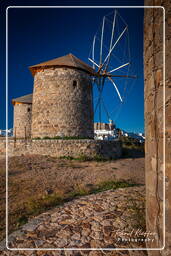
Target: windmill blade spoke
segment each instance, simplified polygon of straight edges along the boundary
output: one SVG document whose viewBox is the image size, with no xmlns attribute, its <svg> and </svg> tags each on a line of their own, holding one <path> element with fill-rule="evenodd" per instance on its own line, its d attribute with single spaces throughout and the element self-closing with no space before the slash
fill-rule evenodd
<svg viewBox="0 0 171 256">
<path fill-rule="evenodd" d="M 103 18 L 102 30 L 101 34 L 101 38 L 100 51 L 100 66 L 102 62 L 102 56 L 103 42 L 104 29 L 105 19 L 105 15 Z"/>
<path fill-rule="evenodd" d="M 111 50 L 113 41 L 115 26 L 116 15 L 116 11 L 115 9 L 114 15 L 112 27 L 112 31 L 111 36 L 110 44 L 109 53 Z M 106 69 L 107 69 L 110 59 L 110 57 L 109 57 L 106 65 Z"/>
<path fill-rule="evenodd" d="M 108 72 L 109 73 L 111 73 L 124 67 L 130 64 L 130 62 L 127 63 L 122 65 Z"/>
<path fill-rule="evenodd" d="M 112 29 L 111 38 L 110 42 L 110 46 L 109 51 L 111 50 L 113 41 L 114 32 L 115 26 L 116 14 L 116 10 L 115 10 L 113 22 Z"/>
<path fill-rule="evenodd" d="M 92 54 L 92 58 L 94 62 L 94 52 L 95 46 L 96 36 L 94 36 L 93 43 Z M 95 64 L 93 62 L 93 68 L 95 68 Z"/>
<path fill-rule="evenodd" d="M 103 114 L 106 114 L 109 120 L 111 113 L 107 107 L 108 102 L 106 102 L 103 94 L 103 89 L 105 85 L 105 79 L 107 78 L 112 83 L 112 87 L 116 90 L 117 97 L 119 97 L 119 105 L 123 105 L 123 100 L 125 103 L 125 85 L 122 92 L 115 78 L 119 79 L 124 78 L 121 80 L 130 81 L 125 78 L 137 78 L 133 75 L 130 75 L 129 71 L 129 67 L 131 63 L 130 55 L 129 42 L 127 37 L 129 36 L 128 29 L 128 25 L 120 19 L 120 16 L 117 10 L 115 10 L 110 17 L 104 16 L 101 24 L 100 25 L 100 30 L 98 30 L 93 39 L 91 51 L 88 59 L 91 63 L 94 70 L 91 75 L 93 77 L 94 85 L 96 85 L 98 90 L 96 92 L 97 97 L 94 103 L 94 112 L 101 123 Z M 110 29 L 108 34 L 107 28 Z M 129 56 L 127 56 L 127 51 Z M 96 53 L 98 54 L 96 57 Z M 121 23 L 121 29 L 120 25 Z"/>
<path fill-rule="evenodd" d="M 120 93 L 116 85 L 112 79 L 113 78 L 109 77 L 108 78 L 112 83 L 114 85 L 114 89 L 115 88 L 118 95 L 122 103 L 123 101 L 120 94 Z"/>
<path fill-rule="evenodd" d="M 90 58 L 88 58 L 90 62 L 91 61 L 95 66 L 99 67 L 99 66 L 95 61 Z"/>
<path fill-rule="evenodd" d="M 117 44 L 120 40 L 127 29 L 128 28 L 127 25 L 119 36 L 118 38 L 112 47 L 109 51 L 109 52 L 104 61 L 102 65 L 102 68 L 103 66 L 106 62 L 107 60 L 110 56 L 113 50 Z"/>
</svg>

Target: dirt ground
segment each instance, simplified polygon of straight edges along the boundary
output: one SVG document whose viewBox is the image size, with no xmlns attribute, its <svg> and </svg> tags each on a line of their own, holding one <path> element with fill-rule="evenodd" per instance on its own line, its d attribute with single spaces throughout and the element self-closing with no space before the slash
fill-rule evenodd
<svg viewBox="0 0 171 256">
<path fill-rule="evenodd" d="M 74 191 L 72 190 L 87 188 L 105 181 L 130 181 L 136 184 L 144 184 L 144 158 L 131 158 L 100 162 L 90 161 L 83 162 L 75 160 L 69 160 L 53 158 L 48 156 L 32 155 L 27 156 L 13 157 L 9 157 L 9 228 L 10 232 L 18 228 L 24 220 L 23 214 L 29 206 L 31 207 L 34 201 L 47 195 L 47 191 L 63 196 L 67 193 Z M 2 240 L 5 234 L 5 166 L 5 159 L 0 159 L 0 214 L 1 218 L 0 225 L 0 240 Z"/>
</svg>

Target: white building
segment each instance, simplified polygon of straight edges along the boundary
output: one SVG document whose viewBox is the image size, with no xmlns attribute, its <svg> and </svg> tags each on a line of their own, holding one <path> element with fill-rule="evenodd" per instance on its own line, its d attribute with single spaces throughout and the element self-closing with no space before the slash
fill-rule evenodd
<svg viewBox="0 0 171 256">
<path fill-rule="evenodd" d="M 113 140 L 117 138 L 118 137 L 117 134 L 115 126 L 112 120 L 109 120 L 109 123 L 94 123 L 94 139 L 99 140 Z"/>
<path fill-rule="evenodd" d="M 95 136 L 94 138 L 98 140 L 113 140 L 117 138 L 117 136 L 114 130 L 95 130 L 94 132 Z"/>
</svg>

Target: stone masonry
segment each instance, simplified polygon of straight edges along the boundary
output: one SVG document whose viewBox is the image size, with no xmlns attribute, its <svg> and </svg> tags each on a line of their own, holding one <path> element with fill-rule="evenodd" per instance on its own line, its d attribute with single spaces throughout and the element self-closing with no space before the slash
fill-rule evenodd
<svg viewBox="0 0 171 256">
<path fill-rule="evenodd" d="M 51 137 L 58 136 L 73 136 L 90 138 L 94 138 L 93 117 L 93 110 L 92 87 L 89 75 L 85 72 L 81 70 L 63 67 L 49 68 L 36 73 L 34 79 L 33 105 L 32 116 L 32 137 L 43 137 L 47 136 Z"/>
<path fill-rule="evenodd" d="M 17 102 L 14 106 L 14 136 L 18 138 L 30 138 L 31 136 L 31 130 L 32 112 L 32 104 L 18 103 Z"/>
<path fill-rule="evenodd" d="M 76 158 L 84 156 L 92 158 L 95 157 L 102 157 L 107 159 L 120 157 L 122 153 L 122 147 L 120 141 L 109 141 L 85 140 L 87 139 L 79 140 L 61 140 L 63 139 L 56 140 L 50 139 L 42 140 L 44 139 L 38 140 L 28 140 L 16 139 L 18 140 L 9 139 L 8 144 L 8 156 L 19 156 L 27 154 L 33 154 L 48 155 L 53 157 L 70 156 Z M 0 139 L 0 154 L 5 156 L 6 148 L 6 143 L 5 139 Z"/>
<path fill-rule="evenodd" d="M 83 155 L 87 157 L 92 157 L 99 156 L 107 158 L 117 158 L 121 156 L 121 144 L 119 141 L 109 142 L 104 141 L 102 142 L 94 141 L 94 129 L 93 96 L 91 78 L 94 73 L 94 69 L 73 55 L 69 54 L 61 57 L 29 67 L 31 72 L 34 77 L 34 85 L 33 94 L 29 94 L 12 100 L 15 112 L 14 119 L 17 129 L 21 134 L 14 132 L 14 140 L 9 141 L 8 148 L 9 155 L 34 154 L 48 155 L 58 157 L 64 156 L 79 157 Z M 0 143 L 0 152 L 5 153 L 4 143 L 2 140 Z M 29 114 L 29 127 L 26 127 L 25 119 L 27 123 Z M 26 108 L 28 102 L 32 108 Z M 25 140 L 19 140 L 25 137 Z M 31 141 L 27 139 L 31 137 Z M 20 129 L 21 126 L 25 129 Z"/>
<path fill-rule="evenodd" d="M 166 245 L 164 250 L 158 251 L 148 251 L 148 255 L 153 256 L 163 255 L 167 256 L 171 255 L 171 220 L 169 215 L 171 214 L 171 173 L 170 171 L 171 155 L 171 80 L 170 63 L 171 65 L 171 7 L 171 2 L 167 0 L 154 0 L 152 1 L 146 0 L 144 5 L 161 6 L 165 6 L 166 18 L 166 41 L 163 42 L 163 14 L 164 10 L 161 8 L 151 8 L 145 9 L 144 20 L 144 58 L 145 92 L 145 120 L 146 142 L 146 158 L 145 162 L 146 166 L 146 196 L 147 231 L 148 230 L 157 234 L 156 242 L 152 244 L 147 244 L 148 247 L 162 248 L 164 245 L 164 222 L 163 218 L 164 210 L 163 183 L 164 167 L 163 144 L 164 137 L 163 134 L 163 127 L 164 117 L 163 106 L 165 103 L 166 125 L 166 160 L 166 177 L 165 181 L 166 187 L 166 203 L 165 207 L 166 211 Z M 166 49 L 166 75 L 165 79 L 166 85 L 165 89 L 166 91 L 166 98 L 164 103 L 163 100 L 163 74 L 163 44 L 165 43 Z"/>
<path fill-rule="evenodd" d="M 141 248 L 144 248 L 146 239 L 139 235 L 133 234 L 133 241 L 125 242 L 120 239 L 129 239 L 129 234 L 134 229 L 135 225 L 139 225 L 139 219 L 134 217 L 137 215 L 137 208 L 140 209 L 139 214 L 144 215 L 144 198 L 145 190 L 144 186 L 137 187 L 123 188 L 115 190 L 110 190 L 78 198 L 61 206 L 55 208 L 34 218 L 17 231 L 9 235 L 9 248 L 20 248 L 22 251 L 15 251 L 5 250 L 5 241 L 0 242 L 1 256 L 29 256 L 105 256 L 144 256 L 146 255 L 145 251 L 141 251 Z M 62 250 L 55 251 L 53 250 L 45 251 L 39 251 L 33 250 L 27 251 L 23 248 L 66 248 Z M 140 251 L 127 251 L 126 248 L 136 248 L 140 248 Z M 115 248 L 122 248 L 124 251 L 119 250 L 115 251 L 110 251 Z M 76 248 L 72 250 L 64 250 L 71 248 Z M 108 250 L 103 250 L 103 248 L 108 248 Z M 152 235 L 149 239 L 153 239 Z M 93 248 L 97 251 L 92 250 Z"/>
</svg>

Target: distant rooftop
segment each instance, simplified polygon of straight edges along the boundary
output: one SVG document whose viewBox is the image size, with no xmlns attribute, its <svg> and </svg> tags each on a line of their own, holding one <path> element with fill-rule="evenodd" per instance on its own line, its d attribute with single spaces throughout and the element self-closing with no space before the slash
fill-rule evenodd
<svg viewBox="0 0 171 256">
<path fill-rule="evenodd" d="M 77 57 L 70 53 L 64 56 L 57 58 L 35 65 L 29 67 L 30 70 L 33 75 L 34 75 L 37 69 L 44 67 L 53 67 L 57 66 L 62 67 L 71 67 L 86 71 L 87 72 L 91 74 L 94 74 L 95 72 L 95 70 L 90 66 L 81 60 L 77 58 Z"/>
<path fill-rule="evenodd" d="M 24 95 L 24 96 L 13 99 L 12 100 L 12 104 L 19 103 L 28 104 L 32 104 L 32 98 L 33 94 L 27 94 L 29 95 Z"/>
</svg>

